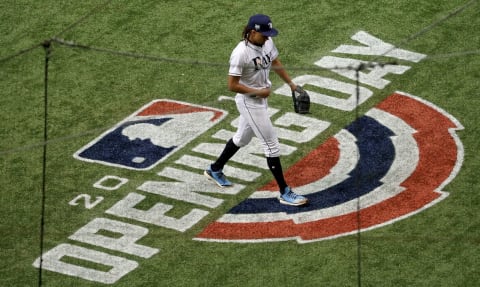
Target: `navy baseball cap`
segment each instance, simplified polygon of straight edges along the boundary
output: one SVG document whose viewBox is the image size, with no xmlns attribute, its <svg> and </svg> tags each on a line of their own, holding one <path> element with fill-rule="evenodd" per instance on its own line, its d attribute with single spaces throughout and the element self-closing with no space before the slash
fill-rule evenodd
<svg viewBox="0 0 480 287">
<path fill-rule="evenodd" d="M 278 31 L 277 30 L 273 28 L 272 23 L 269 17 L 269 16 L 261 14 L 257 14 L 250 17 L 249 20 L 247 27 L 261 33 L 263 35 L 267 37 L 272 37 L 277 35 Z"/>
</svg>

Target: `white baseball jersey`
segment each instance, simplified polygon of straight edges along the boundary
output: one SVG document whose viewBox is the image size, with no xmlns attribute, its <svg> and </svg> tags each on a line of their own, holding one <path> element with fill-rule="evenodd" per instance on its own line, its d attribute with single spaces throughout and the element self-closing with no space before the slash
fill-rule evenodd
<svg viewBox="0 0 480 287">
<path fill-rule="evenodd" d="M 264 151 L 265 156 L 270 157 L 277 157 L 280 155 L 279 142 L 267 111 L 267 99 L 241 94 L 237 94 L 235 98 L 237 108 L 240 112 L 239 125 L 233 138 L 233 142 L 240 147 L 247 145 L 251 140 L 254 135 L 261 141 Z M 278 51 L 270 37 L 261 48 L 249 42 L 241 41 L 232 52 L 230 60 L 229 76 L 240 76 L 239 83 L 256 89 L 267 88 L 271 88 L 271 82 L 269 76 L 272 61 L 278 57 Z"/>
<path fill-rule="evenodd" d="M 261 48 L 249 42 L 241 41 L 232 52 L 230 59 L 230 64 L 229 75 L 236 76 L 240 76 L 240 83 L 253 88 L 266 88 L 272 86 L 268 76 L 271 68 L 271 62 L 278 57 L 278 50 L 270 37 Z"/>
</svg>

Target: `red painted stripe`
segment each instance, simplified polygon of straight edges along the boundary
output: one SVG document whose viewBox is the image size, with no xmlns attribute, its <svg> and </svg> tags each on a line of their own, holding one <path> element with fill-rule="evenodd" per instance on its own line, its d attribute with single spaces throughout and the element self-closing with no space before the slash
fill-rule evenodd
<svg viewBox="0 0 480 287">
<path fill-rule="evenodd" d="M 221 117 L 223 114 L 222 112 L 206 108 L 193 106 L 175 102 L 165 101 L 157 101 L 140 112 L 139 111 L 138 116 L 164 115 L 179 114 L 186 114 L 196 112 L 203 112 L 205 111 L 214 112 L 214 117 L 209 121 L 214 121 Z"/>
<path fill-rule="evenodd" d="M 394 94 L 377 106 L 377 107 L 402 119 L 413 128 L 418 131 L 414 136 L 419 147 L 420 154 L 418 166 L 415 173 L 403 184 L 410 189 L 429 190 L 433 190 L 442 184 L 450 175 L 457 161 L 457 147 L 455 142 L 448 130 L 457 126 L 450 119 L 436 110 L 412 98 L 398 94 Z"/>
<path fill-rule="evenodd" d="M 336 165 L 340 157 L 339 142 L 333 137 L 332 137 L 312 151 L 305 157 L 289 168 L 284 174 L 286 180 L 293 188 L 296 186 L 302 186 L 319 180 L 329 174 L 331 169 Z M 274 179 L 272 181 L 258 189 L 264 191 L 278 191 L 278 187 Z"/>
</svg>

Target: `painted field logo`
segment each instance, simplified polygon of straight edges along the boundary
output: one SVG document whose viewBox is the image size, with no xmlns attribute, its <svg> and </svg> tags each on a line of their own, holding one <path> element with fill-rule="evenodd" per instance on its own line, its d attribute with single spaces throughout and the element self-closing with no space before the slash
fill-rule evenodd
<svg viewBox="0 0 480 287">
<path fill-rule="evenodd" d="M 141 170 L 150 169 L 161 162 L 220 121 L 227 115 L 226 111 L 170 100 L 155 100 L 143 107 L 75 153 L 74 157 L 81 160 L 130 169 Z"/>
<path fill-rule="evenodd" d="M 309 198 L 310 204 L 306 207 L 287 207 L 277 203 L 276 183 L 272 182 L 261 188 L 199 234 L 195 240 L 238 242 L 253 242 L 287 240 L 296 239 L 299 243 L 311 242 L 355 233 L 358 229 L 365 230 L 376 228 L 396 221 L 416 213 L 444 199 L 448 194 L 441 189 L 456 176 L 463 160 L 463 147 L 454 130 L 464 129 L 459 122 L 444 111 L 421 99 L 402 93 L 395 93 L 347 127 L 318 147 L 286 172 L 287 181 L 294 187 L 295 191 Z M 357 212 L 358 207 L 360 218 L 358 222 Z"/>
</svg>

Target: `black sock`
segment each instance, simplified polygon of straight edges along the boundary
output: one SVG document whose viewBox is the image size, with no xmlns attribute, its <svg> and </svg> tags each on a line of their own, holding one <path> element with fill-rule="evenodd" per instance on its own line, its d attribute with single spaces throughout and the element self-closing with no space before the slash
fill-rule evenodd
<svg viewBox="0 0 480 287">
<path fill-rule="evenodd" d="M 233 139 L 230 139 L 225 146 L 223 151 L 222 152 L 219 157 L 211 166 L 212 171 L 217 171 L 222 170 L 224 166 L 230 159 L 239 149 L 240 148 L 233 143 Z"/>
<path fill-rule="evenodd" d="M 286 187 L 288 186 L 285 181 L 281 164 L 280 159 L 279 157 L 267 157 L 267 162 L 268 166 L 274 177 L 279 187 L 281 195 L 282 194 L 283 194 Z"/>
</svg>

